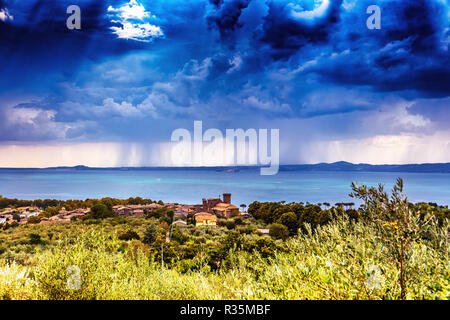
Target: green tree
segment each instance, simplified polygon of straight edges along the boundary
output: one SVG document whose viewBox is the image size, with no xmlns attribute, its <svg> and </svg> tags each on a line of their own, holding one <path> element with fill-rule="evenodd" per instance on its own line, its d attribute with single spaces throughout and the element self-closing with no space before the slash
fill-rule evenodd
<svg viewBox="0 0 450 320">
<path fill-rule="evenodd" d="M 47 207 L 42 214 L 45 217 L 51 217 L 57 215 L 61 209 L 61 207 Z"/>
<path fill-rule="evenodd" d="M 387 250 L 387 254 L 394 260 L 398 270 L 399 275 L 400 299 L 407 299 L 407 292 L 408 284 L 416 272 L 410 269 L 411 259 L 413 259 L 412 248 L 415 242 L 426 237 L 427 235 L 438 234 L 437 230 L 438 222 L 436 217 L 432 215 L 421 216 L 409 202 L 407 198 L 403 193 L 404 184 L 402 179 L 398 178 L 393 188 L 391 195 L 384 191 L 383 184 L 376 187 L 359 186 L 353 183 L 351 197 L 363 200 L 360 212 L 360 217 L 367 224 L 371 226 L 376 230 L 378 239 L 374 239 L 374 241 L 380 241 Z M 435 229 L 432 233 L 428 231 Z"/>
<path fill-rule="evenodd" d="M 287 227 L 289 232 L 289 235 L 296 235 L 298 230 L 298 222 L 296 214 L 293 212 L 286 212 L 278 219 L 278 223 L 283 225 Z"/>
<path fill-rule="evenodd" d="M 195 214 L 190 213 L 187 215 L 187 219 L 186 220 L 188 225 L 194 225 L 196 224 L 195 219 Z"/>
<path fill-rule="evenodd" d="M 162 208 L 158 208 L 158 209 L 151 211 L 147 213 L 146 218 L 155 218 L 160 219 L 161 222 L 164 221 L 168 224 L 170 225 L 172 223 L 174 216 L 174 210 L 172 209 Z"/>
<path fill-rule="evenodd" d="M 180 244 L 184 244 L 186 242 L 187 238 L 184 234 L 180 229 L 178 225 L 173 225 L 172 227 L 170 240 L 176 241 Z"/>
<path fill-rule="evenodd" d="M 135 239 L 138 240 L 140 240 L 140 237 L 135 231 L 131 230 L 127 230 L 127 231 L 119 235 L 119 240 L 127 241 Z"/>
<path fill-rule="evenodd" d="M 101 203 L 98 203 L 91 208 L 91 217 L 95 219 L 103 219 L 114 216 L 114 213 L 105 205 Z"/>
<path fill-rule="evenodd" d="M 149 246 L 153 244 L 157 238 L 158 234 L 156 226 L 152 224 L 146 230 L 144 234 L 143 242 Z"/>
<path fill-rule="evenodd" d="M 236 217 L 233 219 L 236 225 L 243 225 L 244 223 L 244 219 L 243 221 L 242 217 Z"/>
<path fill-rule="evenodd" d="M 258 236 L 257 238 L 246 245 L 246 250 L 250 252 L 251 252 L 255 250 L 259 252 L 262 256 L 263 258 L 272 257 L 274 256 L 276 251 L 277 247 L 273 239 L 266 237 L 260 237 Z"/>
<path fill-rule="evenodd" d="M 226 223 L 227 230 L 228 229 L 230 230 L 235 229 L 236 225 L 236 224 L 234 220 L 228 220 Z"/>
<path fill-rule="evenodd" d="M 41 222 L 41 218 L 38 216 L 33 216 L 29 218 L 28 217 L 27 223 L 32 224 L 39 224 Z"/>
<path fill-rule="evenodd" d="M 29 243 L 34 245 L 37 244 L 41 244 L 42 242 L 41 237 L 40 235 L 35 233 L 31 233 L 29 236 Z"/>
<path fill-rule="evenodd" d="M 251 215 L 257 219 L 259 219 L 258 214 L 258 212 L 262 204 L 260 202 L 256 201 L 249 205 L 247 213 Z"/>
<path fill-rule="evenodd" d="M 275 223 L 274 223 L 270 225 L 269 230 L 269 234 L 272 238 L 276 239 L 280 239 L 284 240 L 289 236 L 289 232 L 287 227 L 281 224 Z"/>
<path fill-rule="evenodd" d="M 106 206 L 108 210 L 112 212 L 113 208 L 113 206 L 112 199 L 107 198 L 103 198 L 105 199 L 102 199 L 102 203 Z"/>
</svg>

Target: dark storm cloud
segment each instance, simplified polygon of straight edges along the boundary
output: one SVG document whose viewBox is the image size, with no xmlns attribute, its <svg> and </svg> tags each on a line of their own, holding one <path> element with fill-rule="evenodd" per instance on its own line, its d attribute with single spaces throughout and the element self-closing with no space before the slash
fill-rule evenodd
<svg viewBox="0 0 450 320">
<path fill-rule="evenodd" d="M 248 29 L 238 35 L 241 37 L 253 37 L 259 41 L 261 45 L 268 44 L 271 48 L 270 55 L 276 60 L 290 57 L 307 44 L 325 43 L 328 39 L 328 35 L 335 24 L 339 22 L 339 13 L 342 0 L 332 0 L 324 15 L 313 19 L 301 18 L 296 18 L 293 13 L 294 9 L 292 7 L 294 2 L 286 1 L 267 1 L 266 5 L 267 9 L 267 13 L 259 25 L 254 26 L 253 31 Z M 224 42 L 235 41 L 229 39 L 236 36 L 236 32 L 243 28 L 246 22 L 242 17 L 244 12 L 251 4 L 252 0 L 239 0 L 217 1 L 211 0 L 210 2 L 215 5 L 215 10 L 208 17 L 210 23 L 214 24 L 220 33 Z M 306 7 L 305 11 L 314 9 Z"/>
<path fill-rule="evenodd" d="M 251 1 L 252 0 L 233 0 L 224 2 L 219 0 L 211 0 L 210 2 L 215 6 L 216 12 L 208 17 L 209 23 L 215 25 L 223 38 L 227 38 L 229 36 L 238 28 L 242 27 L 242 24 L 239 23 L 239 19 L 242 13 L 243 9 L 246 9 Z"/>
<path fill-rule="evenodd" d="M 385 3 L 383 9 L 391 20 L 388 28 L 385 33 L 387 41 L 403 40 L 412 37 L 411 48 L 411 53 L 420 53 L 433 52 L 440 49 L 438 48 L 439 38 L 439 32 L 442 27 L 442 22 L 440 18 L 446 15 L 444 11 L 445 7 L 434 1 L 420 0 L 408 0 L 400 2 L 398 1 L 391 3 Z"/>
<path fill-rule="evenodd" d="M 322 77 L 322 80 L 349 85 L 371 85 L 378 91 L 390 92 L 405 91 L 405 95 L 410 98 L 420 96 L 440 97 L 449 95 L 450 89 L 450 58 L 448 44 L 448 7 L 437 1 L 406 1 L 386 1 L 381 3 L 382 13 L 382 30 L 368 30 L 365 26 L 365 20 L 367 16 L 354 14 L 357 12 L 364 12 L 367 2 L 358 2 L 351 12 L 342 15 L 343 19 L 341 24 L 331 36 L 331 40 L 328 47 L 340 53 L 329 59 L 325 59 L 312 70 Z"/>
<path fill-rule="evenodd" d="M 272 50 L 271 54 L 274 59 L 287 58 L 298 52 L 298 50 L 308 44 L 323 44 L 327 42 L 329 34 L 332 32 L 339 20 L 340 7 L 343 0 L 330 0 L 331 2 L 328 9 L 323 16 L 312 19 L 313 21 L 306 19 L 295 19 L 285 3 L 269 2 L 269 13 L 263 26 L 264 31 L 260 40 L 271 45 Z"/>
<path fill-rule="evenodd" d="M 15 126 L 21 129 L 17 139 L 27 139 L 23 132 L 45 132 L 41 139 L 70 139 L 84 137 L 95 139 L 95 133 L 126 140 L 147 136 L 152 127 L 161 130 L 151 136 L 164 136 L 178 120 L 204 119 L 219 127 L 240 124 L 257 127 L 260 121 L 300 118 L 319 123 L 325 116 L 330 125 L 318 129 L 331 135 L 364 130 L 354 123 L 365 123 L 367 115 L 388 112 L 387 104 L 415 105 L 404 111 L 436 121 L 430 110 L 437 108 L 441 114 L 450 111 L 445 99 L 450 93 L 449 28 L 449 5 L 437 0 L 411 0 L 369 1 L 331 0 L 325 11 L 318 12 L 313 0 L 211 0 L 173 1 L 155 0 L 138 2 L 158 18 L 157 26 L 164 32 L 164 37 L 148 43 L 127 39 L 120 39 L 109 29 L 115 25 L 108 14 L 109 5 L 117 8 L 132 1 L 78 1 L 82 11 L 82 31 L 70 31 L 65 27 L 66 9 L 71 1 L 0 1 L 0 5 L 9 9 L 14 21 L 0 22 L 0 58 L 3 62 L 0 78 L 0 109 L 4 110 L 2 123 L 13 133 Z M 382 8 L 382 30 L 368 30 L 366 8 L 375 3 Z M 370 133 L 375 134 L 405 130 L 400 126 L 384 124 L 380 121 Z M 1 131 L 0 140 L 12 139 L 12 134 Z M 34 125 L 28 131 L 27 123 Z M 3 96 L 10 98 L 7 103 Z"/>
<path fill-rule="evenodd" d="M 40 87 L 44 89 L 54 88 L 53 84 L 61 81 L 70 80 L 82 61 L 89 59 L 103 59 L 104 57 L 120 55 L 135 49 L 143 48 L 143 44 L 133 41 L 125 43 L 118 43 L 112 35 L 109 29 L 111 24 L 105 17 L 108 5 L 104 1 L 84 0 L 76 2 L 82 9 L 82 30 L 69 30 L 66 26 L 66 19 L 70 16 L 66 12 L 67 7 L 74 3 L 69 0 L 54 1 L 38 0 L 36 1 L 9 1 L 4 4 L 14 16 L 14 20 L 8 23 L 0 23 L 0 37 L 2 44 L 0 48 L 0 60 L 9 62 L 3 68 L 8 77 L 0 77 L 0 85 L 4 88 L 15 88 L 19 86 Z M 43 74 L 47 74 L 46 79 L 42 79 Z M 37 77 L 41 78 L 39 82 L 35 81 Z"/>
<path fill-rule="evenodd" d="M 373 3 L 369 1 L 354 1 L 352 10 L 347 10 L 342 0 L 332 0 L 324 14 L 314 17 L 296 17 L 294 4 L 304 4 L 308 1 L 266 1 L 267 12 L 258 24 L 253 23 L 252 27 L 244 17 L 256 1 L 229 1 L 215 3 L 215 9 L 209 17 L 221 35 L 221 42 L 233 49 L 246 50 L 246 62 L 253 64 L 253 71 L 246 65 L 248 71 L 257 72 L 280 59 L 287 60 L 285 67 L 295 68 L 291 61 L 301 61 L 303 57 L 321 56 L 319 64 L 308 70 L 320 76 L 322 81 L 347 85 L 373 86 L 377 91 L 409 91 L 409 98 L 412 90 L 427 96 L 446 96 L 450 91 L 450 71 L 448 6 L 439 1 L 411 0 L 379 1 L 382 12 L 382 30 L 368 30 L 366 26 L 366 8 Z M 327 59 L 322 56 L 327 54 L 333 58 Z"/>
</svg>

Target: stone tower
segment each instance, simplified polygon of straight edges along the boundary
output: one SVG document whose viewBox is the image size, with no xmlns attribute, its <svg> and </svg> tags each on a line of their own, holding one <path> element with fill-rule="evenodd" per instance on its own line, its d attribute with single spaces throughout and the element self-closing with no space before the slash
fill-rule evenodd
<svg viewBox="0 0 450 320">
<path fill-rule="evenodd" d="M 231 193 L 224 193 L 223 196 L 223 202 L 229 204 L 231 204 Z"/>
</svg>

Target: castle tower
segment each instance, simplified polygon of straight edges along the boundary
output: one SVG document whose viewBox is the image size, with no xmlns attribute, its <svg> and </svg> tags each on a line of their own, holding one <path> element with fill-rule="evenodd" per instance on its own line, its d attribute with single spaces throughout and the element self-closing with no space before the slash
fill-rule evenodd
<svg viewBox="0 0 450 320">
<path fill-rule="evenodd" d="M 229 204 L 231 204 L 231 193 L 224 193 L 223 196 L 223 202 Z"/>
</svg>

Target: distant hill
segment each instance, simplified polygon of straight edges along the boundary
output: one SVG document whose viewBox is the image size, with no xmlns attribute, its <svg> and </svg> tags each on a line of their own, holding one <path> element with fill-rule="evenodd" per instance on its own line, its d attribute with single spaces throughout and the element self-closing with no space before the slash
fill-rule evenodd
<svg viewBox="0 0 450 320">
<path fill-rule="evenodd" d="M 280 167 L 280 171 L 353 171 L 376 172 L 400 172 L 433 173 L 450 173 L 450 163 L 422 164 L 391 165 L 381 165 L 359 164 L 354 164 L 346 162 L 337 162 L 333 163 L 323 163 L 308 165 L 284 165 Z"/>
<path fill-rule="evenodd" d="M 417 164 L 395 165 L 382 165 L 356 164 L 340 161 L 342 162 L 313 164 L 283 165 L 280 166 L 280 171 L 316 171 L 339 172 L 357 171 L 368 172 L 399 172 L 422 173 L 450 173 L 450 163 L 437 163 Z M 256 171 L 260 169 L 260 166 L 238 166 L 216 167 L 124 167 L 102 168 L 95 168 L 80 165 L 73 167 L 55 167 L 40 169 L 32 169 L 0 168 L 0 170 L 61 170 L 65 171 L 74 170 L 119 170 L 123 171 L 132 170 L 154 170 L 193 171 L 214 171 L 230 173 L 248 171 Z"/>
<path fill-rule="evenodd" d="M 84 170 L 97 169 L 95 168 L 91 168 L 83 165 L 79 165 L 77 166 L 70 167 L 66 166 L 54 167 L 44 168 L 43 170 L 61 169 L 78 170 Z"/>
</svg>

